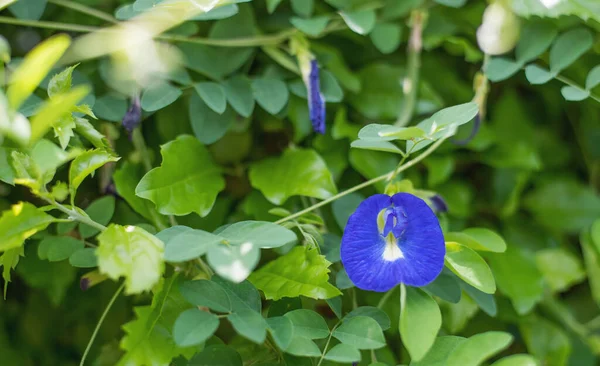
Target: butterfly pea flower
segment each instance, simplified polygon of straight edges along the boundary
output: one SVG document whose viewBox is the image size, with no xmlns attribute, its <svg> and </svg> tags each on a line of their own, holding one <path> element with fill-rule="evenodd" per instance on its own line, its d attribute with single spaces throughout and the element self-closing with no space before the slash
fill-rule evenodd
<svg viewBox="0 0 600 366">
<path fill-rule="evenodd" d="M 319 69 L 317 61 L 307 52 L 305 52 L 298 57 L 303 80 L 307 89 L 308 105 L 310 118 L 314 131 L 321 134 L 324 134 L 326 129 L 325 122 L 326 113 L 325 104 L 325 100 L 320 88 Z"/>
<path fill-rule="evenodd" d="M 123 118 L 122 123 L 123 127 L 130 133 L 140 124 L 142 111 L 141 110 L 141 104 L 139 95 L 136 95 L 133 99 L 130 107 Z"/>
<path fill-rule="evenodd" d="M 424 200 L 408 193 L 397 193 L 391 197 L 384 194 L 376 194 L 364 200 L 350 217 L 344 231 L 341 246 L 341 259 L 350 280 L 360 289 L 381 292 L 387 291 L 400 284 L 418 287 L 431 283 L 441 272 L 444 266 L 445 242 L 439 222 L 433 211 Z"/>
</svg>

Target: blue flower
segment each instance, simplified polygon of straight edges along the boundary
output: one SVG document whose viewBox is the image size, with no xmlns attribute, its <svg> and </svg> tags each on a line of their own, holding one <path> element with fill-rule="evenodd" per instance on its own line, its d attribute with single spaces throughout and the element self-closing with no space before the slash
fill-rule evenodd
<svg viewBox="0 0 600 366">
<path fill-rule="evenodd" d="M 381 292 L 387 291 L 400 283 L 418 287 L 427 285 L 441 273 L 444 265 L 445 243 L 442 231 L 437 218 L 425 201 L 409 193 L 398 193 L 391 197 L 383 194 L 376 194 L 364 200 L 350 217 L 344 231 L 341 246 L 341 259 L 351 281 L 360 289 Z"/>
<path fill-rule="evenodd" d="M 325 134 L 325 118 L 326 116 L 325 101 L 320 89 L 319 68 L 316 60 L 312 59 L 310 62 L 310 71 L 307 77 L 304 78 L 307 89 L 309 112 L 314 131 L 321 134 Z"/>
</svg>

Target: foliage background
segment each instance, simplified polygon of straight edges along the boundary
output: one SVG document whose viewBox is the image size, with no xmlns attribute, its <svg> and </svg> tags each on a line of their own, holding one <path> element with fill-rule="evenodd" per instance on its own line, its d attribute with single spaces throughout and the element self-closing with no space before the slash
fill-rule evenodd
<svg viewBox="0 0 600 366">
<path fill-rule="evenodd" d="M 147 166 L 161 166 L 160 146 L 186 133 L 207 145 L 210 156 L 224 172 L 223 189 L 206 218 L 182 209 L 177 215 L 177 223 L 211 232 L 222 225 L 243 220 L 277 221 L 279 211 L 268 211 L 280 205 L 291 213 L 394 169 L 401 159 L 399 154 L 349 148 L 361 127 L 370 123 L 392 123 L 405 99 L 400 81 L 407 69 L 406 45 L 415 8 L 426 12 L 418 96 L 413 121 L 418 122 L 439 109 L 471 101 L 475 75 L 485 61 L 475 39 L 486 1 L 256 1 L 239 5 L 239 13 L 223 20 L 190 20 L 167 34 L 183 37 L 236 38 L 272 34 L 283 35 L 274 41 L 242 48 L 212 47 L 186 42 L 169 42 L 183 51 L 183 66 L 169 77 L 169 83 L 142 91 L 142 133 L 130 139 L 120 123 L 129 106 L 130 85 L 108 75 L 108 57 L 82 61 L 73 75 L 74 85 L 88 84 L 93 92 L 85 99 L 96 115 L 93 126 L 107 137 L 121 161 L 100 169 L 79 187 L 75 203 L 82 208 L 114 194 L 113 173 L 138 182 Z M 543 21 L 560 34 L 583 26 L 592 37 L 575 62 L 541 85 L 532 85 L 532 77 L 519 70 L 524 64 L 500 64 L 499 70 L 515 69 L 510 77 L 491 84 L 486 104 L 487 114 L 475 139 L 463 146 L 448 141 L 418 165 L 401 174 L 417 188 L 437 192 L 445 199 L 449 212 L 440 217 L 446 232 L 458 232 L 470 227 L 487 227 L 501 234 L 508 246 L 505 253 L 481 253 L 491 268 L 499 291 L 476 302 L 466 295 L 456 304 L 438 299 L 443 317 L 442 334 L 468 337 L 491 330 L 512 333 L 513 343 L 492 359 L 528 352 L 541 365 L 595 365 L 600 351 L 600 274 L 598 264 L 600 241 L 600 218 L 600 167 L 599 90 L 591 87 L 591 96 L 579 102 L 579 95 L 591 70 L 600 63 L 600 10 L 593 0 L 566 0 L 548 12 L 538 0 L 514 0 L 510 5 L 521 18 L 522 26 Z M 74 228 L 61 222 L 27 240 L 22 257 L 13 274 L 5 300 L 0 301 L 0 361 L 7 365 L 77 365 L 106 304 L 120 285 L 109 279 L 82 292 L 79 279 L 90 270 L 73 268 L 67 260 L 52 262 L 39 258 L 39 243 L 46 235 L 70 233 Z M 104 26 L 107 22 L 68 6 L 62 1 L 22 0 L 0 14 L 1 32 L 13 49 L 8 71 L 36 44 L 63 29 L 76 38 L 68 24 Z M 322 85 L 327 103 L 327 135 L 312 134 L 301 78 L 293 70 L 296 60 L 288 55 L 287 30 L 295 27 L 305 32 L 322 68 Z M 378 183 L 346 196 L 314 212 L 319 217 L 306 218 L 301 242 L 318 244 L 324 254 L 338 246 L 345 219 L 363 196 L 383 192 L 384 184 Z M 118 297 L 98 334 L 88 361 L 96 365 L 113 365 L 122 357 L 123 325 L 136 318 L 132 309 L 152 303 L 151 293 Z M 219 109 L 219 101 L 196 92 L 192 82 L 229 80 L 231 74 L 278 81 L 264 86 L 251 114 L 243 116 L 229 105 L 223 115 L 212 111 L 206 105 Z M 238 335 L 228 322 L 223 320 L 215 335 L 239 353 L 245 364 L 273 363 L 308 364 L 319 359 L 280 357 L 271 347 L 254 343 Z M 361 363 L 410 364 L 410 359 L 398 332 L 399 303 L 397 290 L 383 308 L 391 320 L 384 348 L 364 352 Z M 101 224 L 139 225 L 154 233 L 158 222 L 117 196 L 103 200 L 101 213 L 112 213 Z M 313 149 L 332 177 L 306 155 L 286 167 L 290 178 L 283 189 L 269 167 L 249 173 L 249 167 L 284 153 L 291 146 Z M 383 295 L 358 290 L 338 275 L 342 264 L 332 264 L 331 282 L 343 291 L 344 314 L 357 305 L 376 306 Z M 5 210 L 20 200 L 45 205 L 27 187 L 0 183 L 0 209 Z M 377 21 L 360 19 L 359 24 L 371 30 L 367 36 L 351 31 L 336 10 L 370 9 Z M 87 0 L 77 3 L 123 18 L 125 1 Z M 302 297 L 302 307 L 319 312 L 331 327 L 338 321 L 326 301 Z M 544 49 L 530 61 L 545 67 L 552 64 L 552 54 Z M 43 82 L 28 106 L 32 112 L 47 97 Z M 263 251 L 258 268 L 280 256 L 276 250 Z M 87 147 L 88 143 L 77 134 L 71 138 L 70 147 Z M 565 83 L 581 86 L 574 97 L 561 89 Z M 67 164 L 56 172 L 56 180 L 68 181 Z M 183 164 L 195 164 L 195 154 L 176 156 Z M 473 123 L 460 128 L 457 139 L 468 137 Z M 58 29 L 40 29 L 37 19 L 52 22 Z M 320 24 L 317 15 L 331 20 L 326 29 Z M 279 306 L 298 307 L 300 302 L 291 300 Z M 273 301 L 263 300 L 264 309 L 274 308 Z M 137 0 L 139 6 L 151 6 L 153 2 Z M 259 178 L 268 187 L 256 190 Z M 168 216 L 157 219 L 168 226 Z M 558 53 L 577 54 L 571 48 Z M 488 66 L 502 62 L 492 58 Z M 336 263 L 334 253 L 326 257 Z"/>
</svg>

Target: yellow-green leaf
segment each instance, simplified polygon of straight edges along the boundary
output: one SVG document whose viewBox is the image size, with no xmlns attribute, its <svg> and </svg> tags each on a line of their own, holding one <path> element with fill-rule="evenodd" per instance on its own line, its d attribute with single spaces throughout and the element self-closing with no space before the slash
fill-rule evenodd
<svg viewBox="0 0 600 366">
<path fill-rule="evenodd" d="M 55 221 L 55 218 L 47 214 L 29 203 L 21 202 L 12 206 L 11 209 L 4 211 L 0 219 L 0 251 L 5 251 L 14 248 L 20 247 L 26 239 L 30 237 L 40 230 L 44 230 L 49 224 Z"/>
<path fill-rule="evenodd" d="M 80 155 L 72 162 L 69 173 L 69 178 L 71 195 L 71 199 L 74 200 L 75 194 L 79 186 L 87 176 L 93 173 L 97 169 L 109 162 L 114 162 L 120 159 L 103 149 L 95 149 L 93 150 L 89 150 Z"/>
</svg>

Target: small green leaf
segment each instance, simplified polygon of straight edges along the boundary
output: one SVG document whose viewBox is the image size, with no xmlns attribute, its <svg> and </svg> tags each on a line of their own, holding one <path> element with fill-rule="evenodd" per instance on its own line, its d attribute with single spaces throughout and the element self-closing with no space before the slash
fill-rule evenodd
<svg viewBox="0 0 600 366">
<path fill-rule="evenodd" d="M 407 140 L 415 138 L 424 137 L 427 133 L 416 126 L 408 127 L 398 127 L 393 125 L 375 124 L 370 124 L 360 129 L 358 136 L 361 140 L 383 141 L 402 140 Z"/>
<path fill-rule="evenodd" d="M 586 78 L 585 88 L 588 90 L 592 89 L 597 86 L 600 82 L 600 65 L 596 65 L 592 70 L 590 70 Z"/>
<path fill-rule="evenodd" d="M 525 354 L 515 354 L 501 359 L 492 364 L 491 366 L 538 366 L 538 362 L 533 356 Z"/>
<path fill-rule="evenodd" d="M 135 190 L 137 185 L 144 175 L 144 169 L 142 164 L 133 164 L 127 161 L 117 169 L 113 174 L 113 179 L 117 192 L 129 205 L 136 212 L 151 222 L 154 218 L 152 212 L 155 210 L 151 202 L 135 195 Z M 158 216 L 155 213 L 154 216 Z"/>
<path fill-rule="evenodd" d="M 113 215 L 115 208 L 115 200 L 114 196 L 105 196 L 94 201 L 87 207 L 85 211 L 92 220 L 102 225 L 108 225 Z M 85 224 L 80 224 L 79 229 L 82 238 L 87 238 L 91 237 L 95 235 L 99 232 L 98 229 L 89 226 Z"/>
<path fill-rule="evenodd" d="M 200 352 L 194 355 L 187 364 L 189 366 L 242 366 L 243 364 L 240 354 L 233 348 L 222 345 L 209 345 Z"/>
<path fill-rule="evenodd" d="M 324 359 L 336 362 L 344 363 L 348 363 L 359 362 L 361 359 L 361 355 L 360 351 L 356 348 L 347 344 L 341 343 L 332 348 L 325 354 Z"/>
<path fill-rule="evenodd" d="M 173 337 L 176 344 L 181 347 L 187 347 L 201 344 L 209 338 L 215 332 L 219 325 L 219 320 L 216 315 L 197 309 L 189 309 L 180 314 L 174 323 L 173 332 Z"/>
<path fill-rule="evenodd" d="M 20 258 L 24 253 L 24 247 L 18 247 L 4 251 L 0 257 L 0 266 L 3 267 L 2 276 L 4 280 L 4 287 L 3 296 L 6 300 L 6 296 L 8 287 L 8 283 L 11 282 L 11 270 L 15 268 L 19 262 Z"/>
<path fill-rule="evenodd" d="M 579 101 L 587 99 L 590 95 L 590 91 L 582 89 L 578 87 L 572 86 L 563 86 L 561 89 L 561 93 L 566 100 L 571 101 Z"/>
<path fill-rule="evenodd" d="M 546 281 L 549 285 L 551 290 L 555 292 L 561 292 L 567 290 L 572 286 L 584 280 L 586 276 L 581 261 L 579 257 L 564 249 L 560 248 L 546 248 L 536 252 L 536 264 Z"/>
<path fill-rule="evenodd" d="M 461 293 L 462 291 L 459 283 L 455 276 L 442 272 L 433 282 L 422 288 L 427 292 L 442 299 L 451 303 L 455 304 L 459 302 L 461 298 Z"/>
<path fill-rule="evenodd" d="M 78 65 L 74 65 L 53 76 L 49 82 L 48 87 L 48 95 L 51 99 L 57 95 L 65 93 L 71 90 L 72 82 L 72 74 L 74 70 Z"/>
<path fill-rule="evenodd" d="M 572 341 L 562 327 L 556 325 L 552 322 L 537 316 L 532 316 L 521 320 L 519 327 L 520 333 L 523 338 L 528 351 L 539 360 L 540 365 L 568 365 L 572 347 L 571 345 Z M 567 316 L 573 316 L 569 312 Z"/>
<path fill-rule="evenodd" d="M 286 313 L 284 317 L 288 318 L 292 323 L 294 327 L 294 336 L 309 339 L 321 339 L 329 336 L 329 329 L 323 317 L 314 311 L 306 309 L 298 309 Z"/>
<path fill-rule="evenodd" d="M 15 248 L 22 246 L 25 240 L 33 235 L 37 232 L 43 230 L 51 223 L 57 220 L 29 203 L 21 202 L 12 206 L 10 210 L 5 210 L 0 218 L 0 252 Z"/>
<path fill-rule="evenodd" d="M 84 242 L 69 236 L 59 237 L 50 236 L 41 241 L 38 248 L 38 253 L 43 250 L 45 258 L 40 257 L 40 259 L 47 259 L 51 262 L 61 261 L 69 258 L 75 252 L 84 248 Z"/>
<path fill-rule="evenodd" d="M 272 114 L 276 114 L 282 110 L 287 103 L 289 96 L 289 92 L 286 84 L 282 80 L 271 78 L 260 78 L 252 80 L 252 88 L 254 97 L 258 104 L 268 112 Z"/>
<path fill-rule="evenodd" d="M 384 331 L 390 328 L 391 324 L 390 320 L 387 314 L 379 308 L 371 306 L 362 306 L 353 310 L 344 317 L 344 321 L 345 321 L 357 316 L 366 316 L 374 319 Z"/>
<path fill-rule="evenodd" d="M 487 251 L 499 253 L 506 251 L 506 244 L 502 237 L 496 233 L 488 229 L 482 228 L 468 228 L 459 233 L 455 232 L 452 232 L 445 235 L 446 241 L 450 241 L 457 242 L 477 251 Z"/>
<path fill-rule="evenodd" d="M 221 5 L 212 9 L 208 12 L 197 15 L 191 19 L 196 20 L 202 21 L 209 20 L 216 20 L 228 18 L 235 15 L 239 12 L 239 7 L 235 4 L 229 4 L 225 5 Z"/>
<path fill-rule="evenodd" d="M 235 120 L 235 115 L 232 109 L 227 109 L 221 114 L 217 113 L 210 108 L 197 94 L 193 94 L 189 100 L 189 114 L 192 128 L 197 139 L 206 144 L 211 144 L 221 139 L 227 132 Z"/>
<path fill-rule="evenodd" d="M 356 140 L 351 143 L 351 147 L 356 148 L 369 150 L 389 152 L 396 153 L 402 155 L 405 153 L 402 150 L 392 143 L 387 141 L 360 140 Z"/>
<path fill-rule="evenodd" d="M 236 75 L 224 82 L 224 89 L 227 100 L 234 110 L 244 117 L 249 117 L 254 110 L 255 102 L 252 89 L 252 85 L 248 77 Z"/>
<path fill-rule="evenodd" d="M 484 292 L 492 294 L 495 292 L 496 288 L 494 277 L 490 269 L 484 260 L 473 250 L 461 244 L 454 242 L 446 242 L 446 264 L 453 272 L 467 283 Z"/>
<path fill-rule="evenodd" d="M 271 317 L 266 320 L 269 326 L 269 330 L 271 333 L 275 342 L 280 349 L 286 349 L 291 343 L 294 331 L 293 324 L 290 319 L 283 316 L 276 317 Z"/>
<path fill-rule="evenodd" d="M 97 237 L 99 244 L 96 253 L 100 272 L 105 274 L 116 281 L 120 276 L 125 276 L 125 293 L 130 294 L 135 294 L 150 290 L 160 279 L 164 271 L 163 253 L 164 249 L 164 244 L 154 236 L 139 227 L 112 224 Z"/>
<path fill-rule="evenodd" d="M 435 301 L 426 293 L 416 288 L 401 286 L 400 304 L 401 306 L 399 327 L 401 336 L 404 344 L 411 356 L 412 360 L 417 361 L 421 360 L 427 353 L 434 343 L 442 321 L 440 309 Z"/>
<path fill-rule="evenodd" d="M 446 365 L 451 366 L 475 366 L 479 365 L 488 358 L 509 346 L 513 340 L 513 336 L 505 332 L 489 331 L 491 332 L 481 333 L 471 337 L 458 345 L 449 355 Z"/>
<path fill-rule="evenodd" d="M 266 298 L 277 300 L 283 297 L 296 297 L 300 295 L 316 299 L 328 299 L 339 295 L 342 293 L 328 282 L 329 267 L 331 263 L 326 260 L 324 256 L 320 255 L 316 249 L 310 249 L 305 246 L 297 246 L 286 254 L 268 263 L 252 274 L 249 279 L 256 287 L 264 292 Z"/>
<path fill-rule="evenodd" d="M 376 21 L 376 14 L 374 10 L 370 9 L 366 10 L 351 12 L 339 12 L 345 22 L 351 30 L 358 34 L 365 35 L 371 32 L 375 25 Z"/>
<path fill-rule="evenodd" d="M 199 96 L 201 97 L 208 107 L 212 109 L 215 113 L 222 114 L 225 110 L 227 105 L 226 100 L 225 92 L 222 86 L 216 83 L 212 82 L 201 82 L 194 84 L 194 87 Z"/>
<path fill-rule="evenodd" d="M 127 111 L 128 107 L 126 99 L 116 94 L 107 94 L 97 99 L 93 107 L 94 112 L 100 119 L 109 121 L 114 122 L 121 122 L 123 118 Z"/>
<path fill-rule="evenodd" d="M 88 150 L 77 157 L 71 164 L 69 172 L 69 184 L 71 195 L 71 199 L 74 200 L 77 189 L 86 177 L 91 174 L 97 169 L 110 162 L 118 161 L 120 158 L 116 157 L 104 149 L 96 149 L 92 150 Z"/>
<path fill-rule="evenodd" d="M 291 341 L 289 345 L 284 351 L 296 356 L 309 357 L 317 357 L 321 356 L 321 351 L 317 345 L 311 340 L 303 337 L 298 336 L 294 336 Z"/>
<path fill-rule="evenodd" d="M 226 245 L 224 244 L 211 246 L 208 250 L 207 256 L 208 264 L 222 277 L 236 283 L 242 282 L 247 278 L 258 263 L 260 256 L 260 249 L 255 245 L 250 242 L 246 242 L 239 245 Z"/>
<path fill-rule="evenodd" d="M 342 325 L 335 329 L 332 335 L 342 343 L 349 345 L 358 349 L 377 349 L 385 346 L 386 342 L 381 328 L 375 319 L 365 316 L 355 316 L 343 322 Z"/>
<path fill-rule="evenodd" d="M 197 306 L 204 306 L 219 312 L 230 312 L 232 308 L 231 302 L 227 293 L 223 288 L 216 283 L 208 280 L 197 280 L 184 282 L 179 289 L 183 297 L 191 304 Z"/>
<path fill-rule="evenodd" d="M 402 29 L 400 25 L 392 23 L 378 23 L 374 28 L 370 34 L 370 37 L 374 45 L 378 50 L 384 54 L 388 54 L 394 52 L 399 46 L 401 41 L 402 33 Z"/>
<path fill-rule="evenodd" d="M 41 43 L 28 53 L 23 61 L 16 70 L 12 73 L 9 86 L 7 92 L 7 98 L 12 109 L 17 110 L 39 85 L 70 45 L 70 39 L 66 34 L 61 34 L 50 38 Z"/>
<path fill-rule="evenodd" d="M 490 81 L 494 82 L 498 82 L 506 79 L 517 73 L 521 68 L 522 66 L 518 63 L 506 58 L 502 57 L 492 57 L 485 67 L 485 72 Z"/>
<path fill-rule="evenodd" d="M 442 336 L 436 338 L 434 344 L 423 358 L 419 361 L 412 360 L 409 366 L 446 366 L 446 362 L 449 356 L 455 348 L 466 340 L 465 338 L 456 336 Z"/>
<path fill-rule="evenodd" d="M 184 135 L 160 147 L 163 160 L 161 167 L 155 168 L 144 176 L 136 188 L 136 195 L 149 200 L 155 203 L 159 212 L 165 215 L 186 215 L 194 211 L 204 217 L 210 212 L 218 194 L 225 186 L 225 182 L 221 175 L 219 167 L 214 164 L 208 151 L 196 138 Z"/>
<path fill-rule="evenodd" d="M 144 110 L 150 112 L 159 110 L 175 102 L 182 94 L 181 90 L 165 82 L 160 82 L 151 85 L 143 92 L 141 100 L 141 105 Z"/>
<path fill-rule="evenodd" d="M 590 31 L 584 28 L 578 28 L 566 32 L 558 36 L 550 51 L 549 59 L 550 69 L 555 73 L 557 73 L 569 66 L 593 46 L 593 36 Z"/>
<path fill-rule="evenodd" d="M 232 224 L 226 227 L 223 231 L 219 232 L 219 236 L 223 237 L 232 244 L 236 245 L 240 245 L 248 242 L 259 248 L 275 248 L 294 243 L 297 239 L 296 234 L 292 231 L 274 223 L 261 221 L 243 221 Z"/>
<path fill-rule="evenodd" d="M 319 16 L 308 19 L 297 17 L 291 17 L 290 21 L 292 25 L 304 33 L 310 36 L 316 37 L 320 35 L 325 29 L 330 20 L 330 16 Z"/>
<path fill-rule="evenodd" d="M 218 276 L 213 276 L 210 280 L 221 286 L 227 293 L 231 302 L 233 311 L 235 312 L 244 311 L 249 309 L 260 314 L 261 311 L 261 298 L 257 289 L 248 281 L 244 281 L 238 284 L 226 280 Z"/>
<path fill-rule="evenodd" d="M 534 64 L 526 66 L 525 73 L 527 79 L 531 84 L 538 85 L 544 84 L 551 80 L 556 75 L 549 71 Z"/>
<path fill-rule="evenodd" d="M 82 268 L 90 268 L 97 267 L 97 258 L 95 254 L 96 250 L 93 248 L 85 248 L 77 251 L 72 254 L 69 258 L 69 262 L 73 267 Z"/>
<path fill-rule="evenodd" d="M 304 17 L 309 17 L 312 15 L 314 8 L 314 0 L 291 0 L 291 4 L 292 8 L 295 13 Z"/>
<path fill-rule="evenodd" d="M 243 310 L 237 311 L 227 316 L 227 318 L 231 323 L 237 333 L 246 338 L 258 344 L 262 344 L 266 337 L 266 332 L 268 325 L 264 318 L 261 315 L 261 314 L 251 310 Z"/>
<path fill-rule="evenodd" d="M 521 36 L 515 50 L 516 58 L 518 62 L 522 65 L 535 59 L 548 49 L 558 33 L 556 27 L 550 22 L 542 20 L 528 22 L 521 32 Z"/>
<path fill-rule="evenodd" d="M 88 120 L 84 118 L 80 118 L 76 117 L 75 120 L 76 128 L 76 132 L 89 141 L 94 147 L 99 148 L 104 148 L 110 151 L 111 147 L 105 136 L 97 130 L 94 127 Z"/>
<path fill-rule="evenodd" d="M 223 241 L 222 237 L 200 230 L 198 230 L 183 226 L 174 226 L 160 232 L 156 235 L 165 245 L 165 252 L 164 257 L 167 262 L 183 262 L 198 258 L 208 252 L 210 248 L 218 245 Z"/>
<path fill-rule="evenodd" d="M 476 302 L 480 309 L 484 311 L 487 314 L 493 317 L 497 316 L 497 306 L 494 295 L 485 293 L 479 290 L 472 286 L 465 283 L 461 283 L 460 285 L 463 290 Z"/>
<path fill-rule="evenodd" d="M 324 199 L 331 197 L 337 191 L 330 172 L 322 158 L 314 150 L 302 149 L 287 149 L 281 157 L 265 159 L 251 166 L 249 176 L 252 186 L 260 190 L 268 200 L 277 205 L 282 205 L 290 196 L 300 195 Z"/>
<path fill-rule="evenodd" d="M 12 0 L 10 1 L 4 1 L 0 7 L 1 8 L 11 3 L 14 3 L 7 8 L 14 14 L 17 18 L 22 19 L 39 20 L 42 16 L 46 8 L 48 0 L 40 0 L 18 1 L 13 2 Z"/>
</svg>

